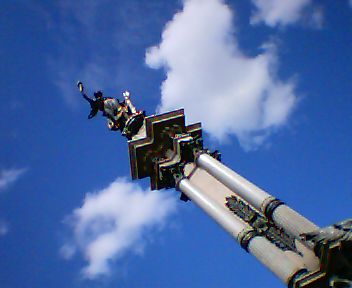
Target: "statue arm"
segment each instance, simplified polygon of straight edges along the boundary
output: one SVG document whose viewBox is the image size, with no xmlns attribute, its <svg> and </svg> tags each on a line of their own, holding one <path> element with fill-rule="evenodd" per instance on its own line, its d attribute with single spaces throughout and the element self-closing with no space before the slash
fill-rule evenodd
<svg viewBox="0 0 352 288">
<path fill-rule="evenodd" d="M 137 113 L 137 111 L 135 107 L 132 103 L 130 99 L 130 95 L 129 91 L 125 91 L 123 94 L 125 101 L 126 106 L 130 109 L 131 113 L 133 114 Z"/>
<path fill-rule="evenodd" d="M 78 81 L 77 84 L 77 86 L 83 97 L 91 106 L 92 108 L 94 104 L 94 100 L 88 97 L 85 92 L 84 90 L 85 90 L 82 82 L 80 81 Z"/>
<path fill-rule="evenodd" d="M 89 102 L 90 106 L 91 104 L 91 107 L 94 102 L 94 100 L 90 98 L 83 92 L 82 95 L 84 99 L 88 102 Z"/>
</svg>

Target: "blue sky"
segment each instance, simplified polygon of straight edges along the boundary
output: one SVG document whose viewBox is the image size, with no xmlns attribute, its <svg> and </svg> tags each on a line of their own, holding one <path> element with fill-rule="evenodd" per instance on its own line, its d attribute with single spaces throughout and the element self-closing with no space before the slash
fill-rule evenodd
<svg viewBox="0 0 352 288">
<path fill-rule="evenodd" d="M 1 1 L 0 21 L 1 96 L 0 173 L 0 283 L 3 288 L 45 287 L 284 287 L 281 283 L 252 257 L 240 249 L 236 242 L 193 204 L 180 202 L 174 190 L 150 192 L 148 179 L 131 183 L 126 141 L 119 135 L 108 130 L 102 117 L 87 121 L 89 109 L 77 91 L 76 80 L 83 81 L 89 93 L 102 89 L 107 96 L 122 98 L 123 90 L 130 89 L 135 105 L 149 114 L 185 107 L 188 122 L 201 121 L 205 130 L 205 142 L 208 148 L 221 150 L 224 163 L 262 188 L 281 199 L 320 226 L 326 226 L 351 216 L 352 186 L 351 169 L 352 89 L 352 3 L 348 1 L 294 1 L 262 0 L 114 1 Z"/>
</svg>

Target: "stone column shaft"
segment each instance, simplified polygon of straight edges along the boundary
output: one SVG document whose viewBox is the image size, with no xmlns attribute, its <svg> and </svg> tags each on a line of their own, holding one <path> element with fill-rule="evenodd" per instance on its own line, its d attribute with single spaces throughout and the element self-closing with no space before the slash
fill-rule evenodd
<svg viewBox="0 0 352 288">
<path fill-rule="evenodd" d="M 241 232 L 242 232 L 247 228 L 249 230 L 250 226 L 241 220 L 232 213 L 224 206 L 223 207 L 214 201 L 196 186 L 192 185 L 188 179 L 182 179 L 178 185 L 178 189 L 184 193 L 195 203 L 217 222 L 223 228 L 236 239 L 237 239 Z"/>
<path fill-rule="evenodd" d="M 298 239 L 300 238 L 300 234 L 312 231 L 319 229 L 316 225 L 286 205 L 282 204 L 269 194 L 244 178 L 217 160 L 204 152 L 197 157 L 196 164 L 226 186 L 235 193 L 269 218 L 272 218 L 277 224 L 283 228 L 290 234 Z M 279 204 L 268 210 L 269 204 L 274 203 L 275 200 Z"/>
<path fill-rule="evenodd" d="M 233 237 L 241 244 L 242 239 L 246 237 L 245 235 L 253 231 L 250 225 L 246 223 L 229 211 L 225 205 L 221 205 L 211 197 L 207 196 L 208 192 L 200 189 L 186 178 L 180 180 L 176 188 L 181 191 L 210 216 Z M 296 273 L 305 269 L 303 262 L 298 259 L 298 257 L 290 257 L 288 253 L 281 250 L 264 237 L 253 235 L 247 240 L 247 251 L 255 257 L 285 283 L 287 284 Z M 204 179 L 205 182 L 208 179 Z"/>
</svg>

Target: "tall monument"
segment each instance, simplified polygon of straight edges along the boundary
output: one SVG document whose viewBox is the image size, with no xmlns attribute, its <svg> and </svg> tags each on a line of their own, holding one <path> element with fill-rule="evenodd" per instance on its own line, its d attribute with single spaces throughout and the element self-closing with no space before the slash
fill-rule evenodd
<svg viewBox="0 0 352 288">
<path fill-rule="evenodd" d="M 128 140 L 131 174 L 133 179 L 150 178 L 151 190 L 174 188 L 180 192 L 180 199 L 184 201 L 190 200 L 202 209 L 232 236 L 241 246 L 275 274 L 287 287 L 304 288 L 352 287 L 352 218 L 322 229 L 292 209 L 283 202 L 266 192 L 221 163 L 221 154 L 217 151 L 212 152 L 204 148 L 203 143 L 201 123 L 186 126 L 184 109 L 147 117 L 141 112 L 128 113 L 121 125 L 120 119 L 109 117 L 108 121 L 116 122 L 116 129 L 112 129 L 113 125 L 109 124 L 110 130 L 120 130 Z M 125 98 L 127 104 L 119 103 L 124 110 L 124 105 L 131 105 L 129 98 Z"/>
</svg>

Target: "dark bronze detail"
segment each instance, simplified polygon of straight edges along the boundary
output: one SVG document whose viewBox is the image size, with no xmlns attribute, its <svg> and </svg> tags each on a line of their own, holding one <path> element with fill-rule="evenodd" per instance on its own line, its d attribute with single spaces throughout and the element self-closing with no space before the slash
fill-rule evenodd
<svg viewBox="0 0 352 288">
<path fill-rule="evenodd" d="M 221 162 L 221 152 L 217 150 L 216 150 L 212 152 L 208 149 L 202 149 L 204 150 L 196 149 L 194 151 L 195 159 L 197 159 L 200 155 L 205 153 L 209 155 L 217 160 Z"/>
<path fill-rule="evenodd" d="M 221 155 L 220 151 L 216 150 L 213 152 L 209 152 L 209 150 L 206 152 L 211 156 L 217 160 L 221 162 Z"/>
<path fill-rule="evenodd" d="M 259 236 L 259 234 L 255 229 L 244 232 L 244 233 L 239 240 L 240 245 L 245 251 L 249 252 L 248 249 L 248 247 L 250 242 L 254 237 Z"/>
<path fill-rule="evenodd" d="M 273 220 L 273 214 L 276 208 L 280 206 L 281 205 L 285 205 L 283 204 L 285 203 L 278 199 L 272 199 L 266 206 L 264 210 L 264 214 L 269 220 Z"/>
<path fill-rule="evenodd" d="M 182 192 L 181 191 L 180 200 L 186 202 L 190 200 L 187 195 Z"/>
<path fill-rule="evenodd" d="M 316 255 L 320 260 L 320 267 L 317 271 L 313 271 L 294 280 L 294 288 L 328 288 L 333 287 L 337 288 L 352 287 L 352 219 L 348 219 L 332 225 L 309 233 L 301 234 L 302 240 L 308 242 L 314 247 L 314 251 Z"/>
<path fill-rule="evenodd" d="M 129 149 L 132 179 L 137 179 L 150 177 L 152 190 L 167 188 L 174 188 L 181 177 L 183 177 L 184 168 L 187 163 L 194 162 L 195 151 L 203 150 L 203 146 L 202 131 L 200 123 L 198 123 L 186 126 L 184 113 L 183 109 L 172 112 L 146 117 L 145 121 L 146 137 L 136 140 L 129 141 Z M 184 195 L 181 199 L 186 199 Z"/>
<path fill-rule="evenodd" d="M 306 274 L 307 274 L 308 270 L 306 269 L 301 269 L 297 271 L 290 279 L 288 283 L 288 288 L 294 288 L 295 286 L 294 287 L 295 280 L 301 277 Z"/>
<path fill-rule="evenodd" d="M 349 267 L 344 265 L 348 264 L 344 261 L 346 260 L 343 250 L 345 249 L 338 243 L 329 243 L 324 246 L 320 259 L 320 268 L 314 271 L 295 277 L 292 281 L 293 282 L 292 287 L 297 288 L 347 288 L 351 287 L 352 281 L 351 275 L 352 271 Z"/>
<path fill-rule="evenodd" d="M 192 200 L 183 192 L 181 190 L 179 186 L 181 181 L 188 178 L 187 176 L 183 175 L 181 177 L 177 174 L 174 174 L 175 182 L 175 189 L 180 192 L 180 200 L 185 202 L 190 201 Z"/>
<path fill-rule="evenodd" d="M 307 242 L 310 242 L 314 247 L 315 254 L 319 257 L 321 257 L 323 253 L 324 248 L 327 244 L 340 243 L 349 243 L 352 245 L 352 219 L 349 219 L 342 221 L 327 227 L 314 231 L 307 233 L 301 234 L 301 239 Z M 345 251 L 346 256 L 349 256 L 350 262 L 352 266 L 352 247 L 351 245 L 350 248 Z M 351 274 L 352 272 L 352 267 L 351 265 Z"/>
<path fill-rule="evenodd" d="M 122 127 L 121 125 L 122 135 L 124 136 L 129 140 L 131 140 L 133 136 L 137 134 L 142 126 L 143 126 L 143 123 L 146 116 L 145 111 L 141 111 L 141 112 L 137 114 L 130 117 Z M 111 130 L 115 130 L 113 126 Z"/>
<path fill-rule="evenodd" d="M 286 233 L 282 228 L 277 226 L 273 221 L 269 220 L 263 215 L 248 204 L 244 201 L 238 197 L 233 195 L 226 198 L 226 205 L 232 212 L 250 225 L 255 230 L 258 235 L 265 237 L 283 251 L 290 250 L 300 254 L 296 247 L 294 238 Z"/>
</svg>

